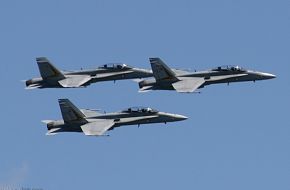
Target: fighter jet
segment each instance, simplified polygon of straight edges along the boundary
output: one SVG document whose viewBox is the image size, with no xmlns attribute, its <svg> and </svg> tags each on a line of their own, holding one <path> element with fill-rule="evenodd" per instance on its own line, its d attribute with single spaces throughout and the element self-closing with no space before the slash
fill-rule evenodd
<svg viewBox="0 0 290 190">
<path fill-rule="evenodd" d="M 86 135 L 91 136 L 104 136 L 104 133 L 109 130 L 126 125 L 137 125 L 155 123 L 165 123 L 169 122 L 182 121 L 188 118 L 182 115 L 160 112 L 154 109 L 146 107 L 135 107 L 129 108 L 120 112 L 110 113 L 102 113 L 98 111 L 94 110 L 84 109 L 79 109 L 72 103 L 67 99 L 59 99 L 59 104 L 62 114 L 63 120 L 47 120 L 41 121 L 47 124 L 48 131 L 46 135 L 52 135 L 56 134 L 60 132 L 82 132 Z"/>
<path fill-rule="evenodd" d="M 45 88 L 70 88 L 85 87 L 93 83 L 103 81 L 112 81 L 126 79 L 134 79 L 139 78 L 152 77 L 152 71 L 143 69 L 135 68 L 129 66 L 125 64 L 106 64 L 96 69 L 88 70 L 83 70 L 67 72 L 58 70 L 46 57 L 38 57 L 36 59 L 39 69 L 41 77 L 39 78 L 34 78 L 26 81 L 26 89 Z"/>
<path fill-rule="evenodd" d="M 227 83 L 251 81 L 256 81 L 261 80 L 272 79 L 276 77 L 275 75 L 267 73 L 249 70 L 244 69 L 238 66 L 223 66 L 212 69 L 211 70 L 195 72 L 191 72 L 183 70 L 173 69 L 169 68 L 160 58 L 149 58 L 153 73 L 154 78 L 150 79 L 146 79 L 139 82 L 139 92 L 144 92 L 152 90 L 176 90 L 177 92 L 186 93 L 195 92 L 196 90 L 212 84 Z"/>
</svg>

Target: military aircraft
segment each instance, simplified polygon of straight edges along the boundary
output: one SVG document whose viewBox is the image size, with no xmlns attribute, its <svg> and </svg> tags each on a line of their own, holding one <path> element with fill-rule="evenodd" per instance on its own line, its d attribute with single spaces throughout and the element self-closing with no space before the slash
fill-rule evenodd
<svg viewBox="0 0 290 190">
<path fill-rule="evenodd" d="M 191 72 L 183 70 L 173 69 L 169 68 L 160 58 L 149 58 L 152 69 L 154 78 L 150 79 L 146 79 L 139 82 L 139 92 L 144 92 L 152 90 L 175 90 L 178 92 L 186 93 L 195 92 L 196 90 L 212 84 L 227 83 L 250 81 L 256 81 L 261 80 L 272 79 L 276 77 L 275 75 L 267 73 L 255 71 L 247 70 L 242 68 L 238 66 L 221 66 L 211 70 L 195 72 Z"/>
<path fill-rule="evenodd" d="M 63 120 L 42 120 L 47 126 L 48 131 L 46 135 L 52 135 L 56 134 L 60 132 L 82 132 L 86 135 L 91 136 L 104 136 L 104 133 L 109 130 L 126 125 L 137 125 L 153 123 L 165 123 L 169 122 L 182 121 L 188 118 L 182 115 L 160 112 L 154 109 L 145 107 L 135 107 L 129 108 L 120 112 L 110 113 L 102 113 L 98 111 L 94 110 L 86 109 L 79 109 L 71 102 L 67 99 L 59 99 L 59 104 L 62 114 Z"/>
<path fill-rule="evenodd" d="M 134 79 L 139 78 L 152 77 L 152 71 L 143 69 L 135 68 L 129 66 L 125 64 L 106 64 L 96 69 L 89 70 L 85 70 L 66 72 L 58 70 L 46 57 L 38 57 L 36 59 L 39 69 L 41 76 L 40 78 L 34 78 L 26 81 L 26 89 L 45 88 L 70 88 L 85 87 L 93 83 L 103 81 L 112 81 L 126 79 Z"/>
</svg>

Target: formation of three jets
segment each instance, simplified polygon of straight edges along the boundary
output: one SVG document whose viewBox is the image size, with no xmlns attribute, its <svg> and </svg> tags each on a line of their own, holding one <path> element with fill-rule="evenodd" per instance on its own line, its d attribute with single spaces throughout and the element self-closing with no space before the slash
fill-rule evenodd
<svg viewBox="0 0 290 190">
<path fill-rule="evenodd" d="M 242 68 L 238 66 L 225 66 L 205 71 L 192 72 L 176 69 L 171 69 L 159 58 L 150 58 L 151 70 L 136 68 L 123 64 L 118 64 L 104 65 L 96 69 L 65 72 L 59 70 L 44 57 L 36 58 L 41 76 L 40 78 L 34 78 L 26 81 L 26 89 L 43 88 L 72 88 L 85 87 L 93 83 L 104 81 L 111 81 L 127 79 L 139 79 L 151 77 L 152 78 L 139 81 L 139 92 L 143 92 L 153 90 L 175 90 L 178 92 L 189 93 L 208 85 L 214 84 L 251 81 L 263 80 L 275 78 L 276 76 L 272 74 L 248 70 Z M 59 102 L 63 120 L 46 120 L 42 122 L 47 123 L 48 135 L 55 134 L 59 132 L 82 132 L 86 135 L 99 136 L 104 135 L 105 132 L 124 125 L 137 125 L 151 123 L 164 123 L 184 120 L 188 118 L 181 115 L 162 112 L 149 108 L 142 108 L 134 107 L 120 112 L 104 114 L 93 110 L 79 109 L 67 99 L 60 99 Z"/>
</svg>

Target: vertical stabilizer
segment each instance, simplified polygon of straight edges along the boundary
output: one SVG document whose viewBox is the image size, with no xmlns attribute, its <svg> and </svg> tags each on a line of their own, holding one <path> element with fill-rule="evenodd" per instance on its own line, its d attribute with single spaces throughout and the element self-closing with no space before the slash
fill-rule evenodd
<svg viewBox="0 0 290 190">
<path fill-rule="evenodd" d="M 45 79 L 55 77 L 62 79 L 65 78 L 63 74 L 52 64 L 50 62 L 46 57 L 40 57 L 36 58 L 36 60 L 39 68 L 39 72 L 40 72 L 42 78 Z"/>
<path fill-rule="evenodd" d="M 59 104 L 61 111 L 64 122 L 67 123 L 81 122 L 86 121 L 85 118 L 85 116 L 70 100 L 66 99 L 59 99 Z"/>
<path fill-rule="evenodd" d="M 169 79 L 174 79 L 175 77 L 176 79 L 175 74 L 160 58 L 149 58 L 153 73 L 154 77 L 156 80 L 157 81 Z"/>
</svg>

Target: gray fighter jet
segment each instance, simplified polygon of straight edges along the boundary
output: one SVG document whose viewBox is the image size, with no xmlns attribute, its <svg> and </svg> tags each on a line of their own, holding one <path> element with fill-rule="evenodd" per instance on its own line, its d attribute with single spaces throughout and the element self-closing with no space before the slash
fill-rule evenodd
<svg viewBox="0 0 290 190">
<path fill-rule="evenodd" d="M 276 77 L 275 75 L 267 73 L 248 70 L 242 68 L 238 66 L 226 66 L 218 67 L 214 69 L 205 71 L 194 72 L 190 72 L 182 70 L 175 69 L 171 69 L 159 58 L 150 58 L 150 61 L 154 77 L 155 78 L 150 79 L 146 79 L 139 82 L 139 92 L 143 92 L 153 90 L 175 90 L 178 92 L 188 93 L 196 91 L 198 89 L 211 84 L 228 83 L 236 82 L 253 81 L 272 79 Z"/>
<path fill-rule="evenodd" d="M 45 88 L 70 88 L 85 87 L 93 83 L 103 81 L 112 81 L 126 79 L 132 79 L 141 78 L 152 77 L 152 71 L 143 69 L 135 68 L 129 66 L 125 64 L 106 64 L 96 69 L 89 70 L 85 70 L 66 72 L 58 70 L 55 66 L 53 66 L 47 58 L 43 57 L 36 58 L 39 69 L 41 76 L 40 78 L 34 78 L 26 81 L 26 89 Z"/>
<path fill-rule="evenodd" d="M 83 109 L 79 109 L 74 105 L 67 99 L 59 99 L 59 104 L 62 114 L 63 120 L 47 120 L 41 121 L 47 124 L 48 131 L 46 135 L 52 135 L 56 134 L 60 132 L 82 132 L 86 135 L 93 136 L 102 136 L 105 132 L 109 130 L 113 130 L 114 128 L 126 125 L 137 125 L 153 123 L 165 123 L 170 122 L 181 121 L 187 119 L 187 117 L 181 115 L 162 112 L 149 108 L 141 107 L 132 107 L 120 112 L 110 113 L 101 113 L 95 110 Z"/>
</svg>

